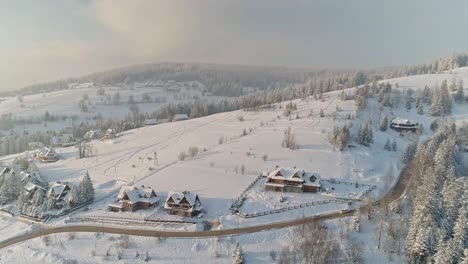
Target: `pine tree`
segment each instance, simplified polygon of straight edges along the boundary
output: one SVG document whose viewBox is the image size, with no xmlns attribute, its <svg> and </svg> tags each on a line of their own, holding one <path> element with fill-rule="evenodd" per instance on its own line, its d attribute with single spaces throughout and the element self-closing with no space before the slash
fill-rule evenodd
<svg viewBox="0 0 468 264">
<path fill-rule="evenodd" d="M 320 109 L 319 116 L 321 117 L 325 117 L 325 115 L 323 109 Z"/>
<path fill-rule="evenodd" d="M 358 232 L 360 232 L 360 209 L 357 209 L 355 212 L 354 217 L 353 215 L 352 225 L 352 229 Z"/>
<path fill-rule="evenodd" d="M 423 115 L 424 113 L 424 107 L 422 103 L 420 103 L 417 107 L 417 112 L 419 115 Z"/>
<path fill-rule="evenodd" d="M 244 264 L 245 262 L 242 248 L 240 244 L 238 243 L 237 242 L 236 247 L 233 253 L 233 264 Z"/>
<path fill-rule="evenodd" d="M 401 154 L 401 159 L 400 159 L 403 164 L 409 164 L 411 160 L 412 160 L 416 153 L 417 147 L 417 143 L 412 141 L 411 141 L 406 145 Z"/>
<path fill-rule="evenodd" d="M 463 264 L 468 264 L 468 249 L 467 247 L 464 251 L 464 257 L 462 263 Z"/>
<path fill-rule="evenodd" d="M 386 131 L 388 127 L 388 120 L 387 116 L 383 116 L 385 117 L 381 120 L 380 125 L 380 130 L 382 131 Z"/>
<path fill-rule="evenodd" d="M 392 151 L 396 151 L 397 149 L 397 144 L 395 138 L 392 143 L 391 148 Z"/>
<path fill-rule="evenodd" d="M 78 196 L 78 201 L 81 203 L 83 203 L 94 199 L 95 194 L 93 185 L 90 177 L 88 172 L 87 171 L 81 182 L 80 183 L 78 191 L 79 191 Z"/>
<path fill-rule="evenodd" d="M 361 124 L 360 127 L 359 127 L 356 139 L 356 142 L 362 145 L 366 144 L 365 143 L 365 133 L 364 128 Z"/>
<path fill-rule="evenodd" d="M 457 221 L 454 228 L 454 233 L 453 238 L 448 245 L 448 249 L 450 253 L 453 258 L 453 263 L 461 263 L 463 256 L 463 251 L 466 247 L 468 242 L 467 225 L 466 211 L 464 206 L 461 206 L 458 215 Z"/>
<path fill-rule="evenodd" d="M 366 141 L 367 145 L 371 145 L 370 144 L 374 143 L 373 131 L 371 122 L 370 121 L 367 123 L 366 130 Z"/>
<path fill-rule="evenodd" d="M 20 193 L 18 197 L 18 210 L 21 214 L 23 212 L 24 202 L 25 204 L 24 197 L 24 192 L 22 191 L 20 191 Z"/>
<path fill-rule="evenodd" d="M 456 94 L 454 96 L 455 102 L 459 103 L 460 104 L 464 102 L 464 93 L 463 84 L 463 80 L 460 80 L 460 82 L 458 86 Z"/>
<path fill-rule="evenodd" d="M 388 138 L 384 146 L 384 149 L 388 151 L 391 151 L 390 141 Z"/>
</svg>

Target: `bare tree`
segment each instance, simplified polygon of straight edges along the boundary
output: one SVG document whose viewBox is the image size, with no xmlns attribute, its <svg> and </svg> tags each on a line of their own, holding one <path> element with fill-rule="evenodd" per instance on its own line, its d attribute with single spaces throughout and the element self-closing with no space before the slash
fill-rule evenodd
<svg viewBox="0 0 468 264">
<path fill-rule="evenodd" d="M 296 145 L 294 136 L 291 132 L 291 128 L 289 126 L 284 132 L 284 136 L 282 144 L 283 147 L 291 149 L 295 149 L 297 147 Z"/>
<path fill-rule="evenodd" d="M 93 148 L 85 141 L 81 141 L 77 143 L 78 152 L 79 156 L 80 159 L 88 157 L 91 157 L 93 153 Z"/>
</svg>

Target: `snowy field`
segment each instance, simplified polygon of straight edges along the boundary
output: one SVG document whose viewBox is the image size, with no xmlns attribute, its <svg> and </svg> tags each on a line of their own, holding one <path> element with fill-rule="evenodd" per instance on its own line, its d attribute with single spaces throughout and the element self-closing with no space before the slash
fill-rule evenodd
<svg viewBox="0 0 468 264">
<path fill-rule="evenodd" d="M 132 95 L 140 112 L 150 114 L 156 111 L 160 107 L 169 103 L 180 103 L 198 100 L 216 100 L 221 98 L 216 96 L 204 96 L 202 92 L 205 86 L 197 82 L 186 82 L 184 83 L 174 83 L 167 87 L 145 87 L 129 87 L 85 86 L 82 88 L 64 90 L 40 94 L 30 95 L 22 97 L 22 103 L 17 97 L 8 97 L 0 99 L 0 115 L 7 114 L 12 114 L 14 117 L 27 119 L 32 118 L 42 117 L 46 111 L 53 115 L 65 115 L 69 117 L 75 116 L 78 120 L 70 121 L 60 120 L 56 122 L 50 122 L 39 124 L 31 124 L 19 125 L 14 129 L 19 133 L 25 131 L 57 131 L 67 126 L 77 125 L 82 121 L 92 124 L 94 123 L 94 118 L 98 115 L 105 119 L 119 120 L 124 118 L 131 111 L 127 102 Z M 79 103 L 84 96 L 88 97 L 87 104 L 89 109 L 87 113 L 80 110 Z M 120 100 L 121 104 L 117 105 L 108 104 L 116 93 L 120 93 Z M 145 93 L 151 98 L 151 102 L 145 102 L 141 99 Z M 104 95 L 96 94 L 100 87 L 104 89 Z"/>
<path fill-rule="evenodd" d="M 384 132 L 379 130 L 379 105 L 374 98 L 369 100 L 367 108 L 354 121 L 341 118 L 349 113 L 354 115 L 354 101 L 340 101 L 338 92 L 324 94 L 324 101 L 309 99 L 292 101 L 298 106 L 289 119 L 282 114 L 286 103 L 278 104 L 272 109 L 257 112 L 235 111 L 184 121 L 164 124 L 127 131 L 113 140 L 91 142 L 98 155 L 78 160 L 75 147 L 56 149 L 63 159 L 51 164 L 37 164 L 41 174 L 47 181 L 67 181 L 77 184 L 88 170 L 96 190 L 96 202 L 90 206 L 88 212 L 76 211 L 69 218 L 84 218 L 92 216 L 142 218 L 149 216 L 178 221 L 219 221 L 221 229 L 281 221 L 345 209 L 349 205 L 333 203 L 309 207 L 288 212 L 248 219 L 229 214 L 229 207 L 235 198 L 260 174 L 274 170 L 276 166 L 298 167 L 308 171 L 319 173 L 323 178 L 378 186 L 369 194 L 373 200 L 383 196 L 396 181 L 402 165 L 399 160 L 401 151 L 409 140 L 415 140 L 416 136 L 403 136 L 390 129 Z M 108 248 L 114 251 L 111 262 L 120 263 L 133 262 L 136 249 L 142 254 L 148 249 L 154 263 L 201 263 L 208 259 L 213 263 L 231 263 L 231 258 L 228 253 L 233 244 L 223 239 L 218 243 L 213 239 L 165 239 L 156 243 L 155 238 L 131 238 L 130 249 L 124 253 L 122 260 L 117 260 L 113 241 L 106 235 L 96 241 L 94 234 L 78 234 L 79 238 L 70 240 L 66 235 L 57 235 L 55 247 L 45 247 L 39 238 L 2 251 L 0 262 L 13 263 L 21 255 L 28 264 L 40 259 L 42 263 L 60 263 L 63 258 L 75 259 L 83 263 L 102 262 L 103 255 Z M 153 187 L 163 202 L 169 191 L 189 191 L 198 193 L 206 213 L 202 219 L 167 215 L 158 207 L 131 213 L 115 213 L 106 211 L 106 205 L 115 201 L 118 190 L 125 185 L 143 185 Z M 243 244 L 249 263 L 272 263 L 268 255 L 270 250 L 290 243 L 292 234 L 290 229 L 234 237 Z M 334 126 L 352 122 L 351 134 L 355 135 L 360 123 L 364 124 L 369 120 L 373 121 L 374 143 L 369 147 L 361 146 L 353 140 L 349 143 L 355 146 L 342 152 L 336 151 L 328 142 L 328 135 Z M 288 196 L 288 202 L 295 203 L 318 199 L 333 199 L 323 194 L 286 194 L 264 192 L 260 181 L 249 194 L 244 209 L 254 212 L 279 206 L 279 195 Z M 407 77 L 389 80 L 390 83 L 398 83 L 400 89 L 410 88 L 421 89 L 426 85 L 432 87 L 446 79 L 449 83 L 454 79 L 468 83 L 468 68 L 455 69 L 450 73 Z M 429 137 L 432 132 L 429 128 L 433 118 L 427 115 L 417 115 L 416 109 L 406 110 L 403 103 L 401 107 L 393 110 L 385 108 L 382 113 L 390 118 L 403 117 L 423 123 L 424 131 L 420 139 Z M 294 136 L 298 147 L 294 151 L 281 146 L 284 130 L 289 127 Z M 468 106 L 454 104 L 452 118 L 458 122 L 468 119 Z M 342 197 L 359 196 L 353 185 L 337 189 L 329 195 Z M 180 162 L 178 155 L 194 145 L 201 152 Z M 382 256 L 367 254 L 366 263 L 386 263 Z M 396 142 L 398 150 L 389 152 L 382 148 L 387 140 Z M 65 218 L 51 220 L 50 225 L 64 225 Z M 337 106 L 342 109 L 334 122 L 333 118 Z M 184 225 L 176 228 L 189 231 L 194 227 Z M 214 250 L 222 252 L 219 258 L 214 257 Z M 321 109 L 325 112 L 325 117 L 318 117 Z M 248 134 L 242 136 L 244 129 Z M 94 249 L 96 256 L 91 256 Z"/>
</svg>

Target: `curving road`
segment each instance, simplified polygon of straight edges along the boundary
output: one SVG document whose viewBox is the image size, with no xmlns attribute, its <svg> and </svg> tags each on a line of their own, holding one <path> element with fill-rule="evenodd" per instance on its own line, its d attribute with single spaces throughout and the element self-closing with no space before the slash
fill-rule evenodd
<svg viewBox="0 0 468 264">
<path fill-rule="evenodd" d="M 29 240 L 46 235 L 61 233 L 76 232 L 102 232 L 106 233 L 152 237 L 177 238 L 197 238 L 236 235 L 259 232 L 268 230 L 286 228 L 303 224 L 314 221 L 323 220 L 327 220 L 351 216 L 357 209 L 352 209 L 344 213 L 338 212 L 285 221 L 271 223 L 254 226 L 243 227 L 220 230 L 198 231 L 166 231 L 143 229 L 133 229 L 122 227 L 110 227 L 90 225 L 71 225 L 55 227 L 50 227 L 34 231 L 30 233 L 20 235 L 6 240 L 0 243 L 0 249 L 2 249 Z M 380 200 L 373 203 L 377 206 L 383 203 L 390 203 L 399 200 L 405 192 L 407 184 L 411 176 L 404 167 L 400 175 L 399 179 L 396 185 Z"/>
</svg>

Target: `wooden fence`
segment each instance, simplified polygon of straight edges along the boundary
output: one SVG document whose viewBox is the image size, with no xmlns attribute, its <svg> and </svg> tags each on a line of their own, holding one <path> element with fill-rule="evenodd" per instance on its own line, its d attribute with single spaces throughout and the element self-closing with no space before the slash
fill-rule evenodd
<svg viewBox="0 0 468 264">
<path fill-rule="evenodd" d="M 231 213 L 236 214 L 234 213 L 238 213 L 238 211 L 243 204 L 246 198 L 245 197 L 248 191 L 262 178 L 263 178 L 263 176 L 262 174 L 255 178 L 254 181 L 249 184 L 234 201 L 231 205 L 230 208 Z"/>
<path fill-rule="evenodd" d="M 242 213 L 238 212 L 237 215 L 243 218 L 251 218 L 255 217 L 268 215 L 285 212 L 286 211 L 298 209 L 321 204 L 335 203 L 340 204 L 348 203 L 351 201 L 348 199 L 330 199 L 328 200 L 322 200 L 311 202 L 296 205 L 287 207 L 270 210 L 261 212 L 251 213 Z"/>
</svg>

